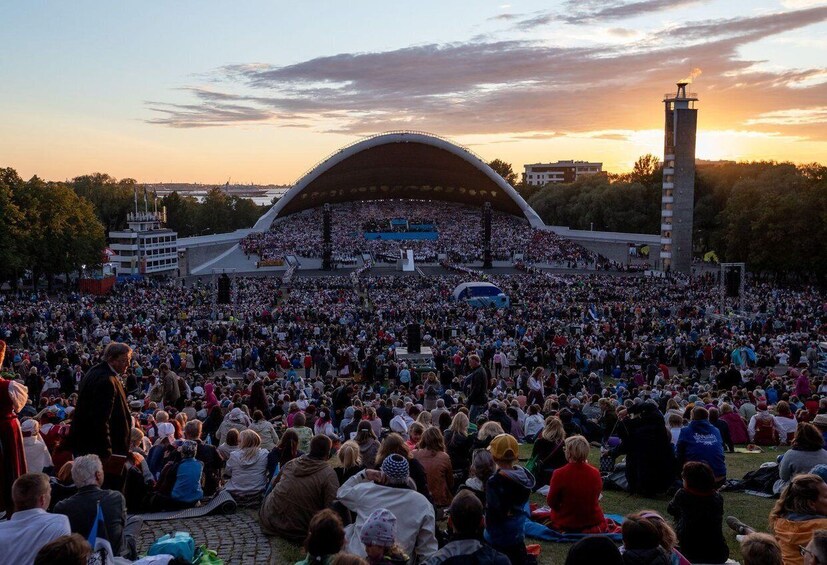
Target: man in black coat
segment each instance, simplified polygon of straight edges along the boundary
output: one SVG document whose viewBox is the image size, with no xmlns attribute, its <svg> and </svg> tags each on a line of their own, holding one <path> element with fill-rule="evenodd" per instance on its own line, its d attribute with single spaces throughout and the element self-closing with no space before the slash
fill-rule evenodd
<svg viewBox="0 0 827 565">
<path fill-rule="evenodd" d="M 658 410 L 657 406 L 649 401 L 629 407 L 629 413 L 638 417 L 629 417 L 620 421 L 617 427 L 617 434 L 621 440 L 621 444 L 609 452 L 612 456 L 627 455 L 625 473 L 628 483 L 630 493 L 645 496 L 653 496 L 664 493 L 674 482 L 677 476 L 674 452 L 671 442 L 671 437 L 664 424 L 663 416 Z"/>
<path fill-rule="evenodd" d="M 105 347 L 102 361 L 90 369 L 80 382 L 77 405 L 73 415 L 69 441 L 75 456 L 90 454 L 97 454 L 103 461 L 113 454 L 126 456 L 129 452 L 132 421 L 124 389 L 119 376 L 125 372 L 131 361 L 132 351 L 127 344 L 113 342 Z"/>
<path fill-rule="evenodd" d="M 474 423 L 477 416 L 485 412 L 488 400 L 488 379 L 487 374 L 482 366 L 478 355 L 473 354 L 468 357 L 468 362 L 472 372 L 466 377 L 468 384 L 468 389 L 467 402 L 470 412 L 469 419 Z"/>
</svg>

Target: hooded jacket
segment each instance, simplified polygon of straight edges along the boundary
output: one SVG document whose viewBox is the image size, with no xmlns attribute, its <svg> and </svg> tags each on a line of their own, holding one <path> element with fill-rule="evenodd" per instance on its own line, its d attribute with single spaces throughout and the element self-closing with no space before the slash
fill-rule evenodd
<svg viewBox="0 0 827 565">
<path fill-rule="evenodd" d="M 259 514 L 261 530 L 267 535 L 277 535 L 297 543 L 302 542 L 306 536 L 310 521 L 315 513 L 329 506 L 335 498 L 338 485 L 338 481 L 335 471 L 326 461 L 303 456 L 286 463 L 277 477 L 275 485 L 265 500 Z"/>
<path fill-rule="evenodd" d="M 803 558 L 800 553 L 799 546 L 807 546 L 816 530 L 827 529 L 827 517 L 821 516 L 801 516 L 791 515 L 785 518 L 778 518 L 771 525 L 775 538 L 781 549 L 784 565 L 803 565 Z"/>
<path fill-rule="evenodd" d="M 682 464 L 688 461 L 699 461 L 707 463 L 712 468 L 715 478 L 726 477 L 726 468 L 723 443 L 720 431 L 707 420 L 694 420 L 681 430 L 677 445 L 678 460 Z"/>
<path fill-rule="evenodd" d="M 245 450 L 240 449 L 233 451 L 228 460 L 224 471 L 230 478 L 225 487 L 231 494 L 250 495 L 263 492 L 266 485 L 266 471 L 268 454 L 267 450 L 259 448 L 252 458 L 245 458 Z"/>
<path fill-rule="evenodd" d="M 512 469 L 499 469 L 488 481 L 486 487 L 486 505 L 485 514 L 486 522 L 485 537 L 487 541 L 496 547 L 508 547 L 522 543 L 524 539 L 524 525 L 528 517 L 526 504 L 535 484 L 535 480 L 532 474 L 522 467 L 516 467 Z"/>
<path fill-rule="evenodd" d="M 361 471 L 349 479 L 339 488 L 337 497 L 340 502 L 357 515 L 355 522 L 345 528 L 346 545 L 345 550 L 361 557 L 366 557 L 365 549 L 359 537 L 362 526 L 370 514 L 376 509 L 385 508 L 397 518 L 397 542 L 405 553 L 411 557 L 413 562 L 419 562 L 439 550 L 435 534 L 435 515 L 433 505 L 421 494 L 411 488 L 377 484 L 367 478 L 365 472 Z"/>
</svg>

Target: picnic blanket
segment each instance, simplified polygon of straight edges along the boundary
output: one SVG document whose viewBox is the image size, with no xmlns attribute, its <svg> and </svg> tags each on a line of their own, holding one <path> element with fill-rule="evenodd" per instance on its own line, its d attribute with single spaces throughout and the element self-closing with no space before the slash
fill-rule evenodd
<svg viewBox="0 0 827 565">
<path fill-rule="evenodd" d="M 605 514 L 605 517 L 612 533 L 569 533 L 556 531 L 538 522 L 531 520 L 525 521 L 524 532 L 525 536 L 537 539 L 554 542 L 565 543 L 574 543 L 586 537 L 598 535 L 606 536 L 615 541 L 619 542 L 623 539 L 619 528 L 624 520 L 623 515 L 611 514 Z M 537 512 L 535 511 L 532 516 Z"/>
<path fill-rule="evenodd" d="M 144 521 L 151 521 L 172 520 L 199 517 L 206 516 L 212 514 L 233 514 L 236 510 L 237 504 L 228 491 L 222 491 L 205 504 L 197 507 L 182 510 L 142 514 L 138 516 Z"/>
</svg>

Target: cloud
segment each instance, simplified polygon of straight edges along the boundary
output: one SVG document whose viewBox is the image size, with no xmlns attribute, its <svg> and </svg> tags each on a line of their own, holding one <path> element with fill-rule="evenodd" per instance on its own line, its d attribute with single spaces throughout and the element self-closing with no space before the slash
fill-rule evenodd
<svg viewBox="0 0 827 565">
<path fill-rule="evenodd" d="M 277 124 L 311 122 L 328 131 L 360 135 L 391 129 L 422 129 L 447 135 L 598 131 L 614 132 L 632 127 L 661 127 L 660 94 L 673 88 L 674 82 L 694 66 L 703 68 L 702 122 L 725 128 L 739 128 L 747 119 L 785 107 L 813 107 L 827 99 L 827 84 L 817 81 L 825 69 L 766 70 L 740 56 L 740 48 L 752 41 L 827 20 L 827 6 L 798 11 L 728 19 L 689 22 L 657 31 L 631 44 L 561 47 L 527 39 L 420 45 L 376 53 L 342 53 L 278 67 L 259 63 L 224 66 L 215 72 L 222 80 L 209 88 L 189 88 L 193 104 L 148 104 L 155 114 L 149 122 L 175 127 L 197 127 L 258 122 Z M 772 124 L 756 123 L 758 129 Z M 592 1 L 586 8 L 600 5 Z"/>
<path fill-rule="evenodd" d="M 827 123 L 827 106 L 817 106 L 819 107 L 789 109 L 772 111 L 763 113 L 754 118 L 746 120 L 745 125 L 753 125 L 764 124 L 790 126 L 801 125 L 809 125 Z"/>
<path fill-rule="evenodd" d="M 563 5 L 562 10 L 536 13 L 517 22 L 516 27 L 525 31 L 557 22 L 576 24 L 592 23 L 628 19 L 643 15 L 651 15 L 652 13 L 680 8 L 709 1 L 710 0 L 643 0 L 631 2 L 616 0 L 568 0 Z"/>
</svg>

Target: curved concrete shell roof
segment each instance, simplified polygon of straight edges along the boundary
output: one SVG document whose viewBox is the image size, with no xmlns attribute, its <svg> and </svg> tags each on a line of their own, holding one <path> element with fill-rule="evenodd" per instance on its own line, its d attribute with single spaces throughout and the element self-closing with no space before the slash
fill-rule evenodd
<svg viewBox="0 0 827 565">
<path fill-rule="evenodd" d="M 544 224 L 537 214 L 515 190 L 480 158 L 467 149 L 447 140 L 427 133 L 403 131 L 385 133 L 370 137 L 343 148 L 311 169 L 266 213 L 261 217 L 251 231 L 267 231 L 274 219 L 327 203 L 387 199 L 441 200 L 482 206 L 488 200 L 494 209 L 516 215 L 524 215 L 533 227 L 540 227 Z"/>
</svg>

